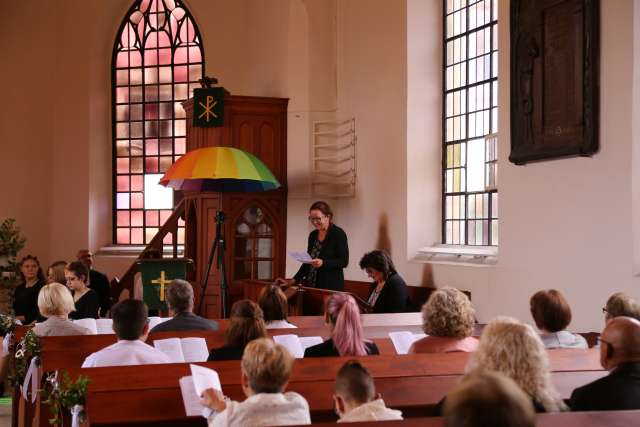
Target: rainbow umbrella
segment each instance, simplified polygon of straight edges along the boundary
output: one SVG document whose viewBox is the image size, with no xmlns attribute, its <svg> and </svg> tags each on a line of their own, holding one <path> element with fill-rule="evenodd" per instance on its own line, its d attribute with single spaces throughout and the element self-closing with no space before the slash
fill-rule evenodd
<svg viewBox="0 0 640 427">
<path fill-rule="evenodd" d="M 253 155 L 240 149 L 228 147 L 210 147 L 193 150 L 185 154 L 170 167 L 159 182 L 163 186 L 185 191 L 239 192 L 258 192 L 272 190 L 278 188 L 280 184 L 272 173 L 263 162 Z"/>
</svg>

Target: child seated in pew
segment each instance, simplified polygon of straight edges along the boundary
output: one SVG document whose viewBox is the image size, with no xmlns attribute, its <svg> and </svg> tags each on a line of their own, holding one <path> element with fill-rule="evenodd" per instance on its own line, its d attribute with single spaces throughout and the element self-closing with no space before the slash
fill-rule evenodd
<svg viewBox="0 0 640 427">
<path fill-rule="evenodd" d="M 466 377 L 464 381 L 448 394 L 444 408 L 444 427 L 535 427 L 535 413 L 531 400 L 512 379 L 496 372 L 486 372 Z"/>
<path fill-rule="evenodd" d="M 209 419 L 209 427 L 242 426 L 275 426 L 309 424 L 311 423 L 308 403 L 303 396 L 294 392 L 284 392 L 292 370 L 294 359 L 284 347 L 267 338 L 261 338 L 252 341 L 246 346 L 241 364 L 241 383 L 243 391 L 247 398 L 242 402 L 227 400 L 220 391 L 212 389 L 205 390 L 202 404 L 217 412 Z"/>
<path fill-rule="evenodd" d="M 325 317 L 325 322 L 331 327 L 331 338 L 324 342 L 307 348 L 303 357 L 348 356 L 362 356 L 376 354 L 380 353 L 375 343 L 365 340 L 361 320 L 360 312 L 357 303 L 353 297 L 344 293 L 337 293 L 329 297 L 326 304 Z"/>
<path fill-rule="evenodd" d="M 296 328 L 296 326 L 288 322 L 287 318 L 288 312 L 288 304 L 287 297 L 278 285 L 273 284 L 264 287 L 260 293 L 258 299 L 258 304 L 263 311 L 265 323 L 267 329 L 290 328 Z"/>
<path fill-rule="evenodd" d="M 357 361 L 353 360 L 347 362 L 342 366 L 337 375 L 336 380 L 334 399 L 336 411 L 340 417 L 339 422 L 349 422 L 395 420 L 402 420 L 402 412 L 398 410 L 390 409 L 386 407 L 384 402 L 380 395 L 376 395 L 374 380 L 366 369 Z"/>
<path fill-rule="evenodd" d="M 248 343 L 255 339 L 267 337 L 267 333 L 263 317 L 263 313 L 259 306 L 250 300 L 240 300 L 233 304 L 230 315 L 229 324 L 225 332 L 226 338 L 224 346 L 210 351 L 208 361 L 231 360 L 238 360 L 242 359 L 243 353 Z"/>
<path fill-rule="evenodd" d="M 118 339 L 118 342 L 88 356 L 82 364 L 82 368 L 165 363 L 170 363 L 169 358 L 159 350 L 145 343 L 149 331 L 148 316 L 148 308 L 144 302 L 134 299 L 127 299 L 116 304 L 111 310 L 113 322 L 113 329 Z"/>
</svg>

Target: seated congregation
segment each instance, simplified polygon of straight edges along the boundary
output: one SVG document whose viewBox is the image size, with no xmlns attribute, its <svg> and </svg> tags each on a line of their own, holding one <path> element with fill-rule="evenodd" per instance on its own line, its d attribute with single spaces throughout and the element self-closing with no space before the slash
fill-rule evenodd
<svg viewBox="0 0 640 427">
<path fill-rule="evenodd" d="M 534 426 L 536 421 L 535 414 L 573 411 L 610 411 L 640 409 L 640 304 L 625 294 L 614 293 L 604 306 L 605 325 L 599 340 L 601 367 L 609 373 L 590 383 L 580 384 L 569 396 L 562 397 L 553 381 L 548 350 L 561 348 L 568 352 L 587 348 L 587 340 L 567 330 L 571 320 L 571 308 L 563 295 L 555 290 L 541 290 L 530 298 L 531 317 L 540 332 L 515 318 L 497 317 L 489 322 L 477 337 L 474 307 L 468 296 L 454 288 L 444 287 L 434 291 L 422 308 L 424 337 L 416 339 L 410 347 L 409 354 L 440 354 L 443 359 L 462 353 L 470 354 L 458 386 L 444 391 L 442 401 L 418 414 L 387 406 L 383 396 L 377 393 L 374 377 L 369 371 L 366 360 L 380 354 L 378 346 L 367 334 L 358 304 L 348 293 L 335 292 L 326 300 L 324 320 L 328 333 L 324 341 L 304 349 L 303 358 L 326 358 L 327 365 L 339 363 L 332 399 L 339 422 L 401 420 L 408 416 L 442 416 L 446 426 Z M 287 298 L 277 284 L 265 285 L 257 301 L 241 300 L 233 303 L 229 319 L 216 321 L 202 318 L 193 313 L 194 295 L 191 283 L 175 279 L 166 289 L 166 299 L 171 318 L 151 328 L 146 303 L 136 299 L 124 299 L 108 309 L 116 342 L 89 354 L 81 365 L 90 368 L 171 363 L 165 352 L 146 342 L 150 332 L 168 334 L 189 331 L 202 331 L 224 337 L 222 345 L 208 349 L 208 362 L 238 361 L 244 400 L 226 398 L 223 389 L 206 388 L 200 396 L 210 426 L 266 426 L 311 424 L 313 417 L 310 403 L 316 396 L 286 390 L 294 376 L 295 357 L 289 349 L 271 338 L 274 331 L 300 329 L 288 315 Z M 44 337 L 71 335 L 87 335 L 92 333 L 72 321 L 74 313 L 99 317 L 102 312 L 96 298 L 91 304 L 81 302 L 92 290 L 87 287 L 88 268 L 80 262 L 71 262 L 63 268 L 67 286 L 54 282 L 37 286 L 36 307 L 16 312 L 24 323 L 31 324 L 36 335 Z M 30 257 L 23 260 L 24 286 L 38 284 L 37 261 Z M 91 378 L 91 369 L 82 371 Z M 398 365 L 404 356 L 396 355 Z M 406 390 L 406 393 L 417 393 L 421 390 Z M 385 298 L 380 291 L 376 298 Z"/>
</svg>

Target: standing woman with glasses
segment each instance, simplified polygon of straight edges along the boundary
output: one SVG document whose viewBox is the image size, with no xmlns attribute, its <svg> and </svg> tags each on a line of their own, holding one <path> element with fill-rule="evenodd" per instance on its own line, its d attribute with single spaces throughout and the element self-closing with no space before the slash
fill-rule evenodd
<svg viewBox="0 0 640 427">
<path fill-rule="evenodd" d="M 74 319 L 92 318 L 97 319 L 99 310 L 99 298 L 97 292 L 87 286 L 87 280 L 89 271 L 85 264 L 79 261 L 75 261 L 68 264 L 65 269 L 65 277 L 67 281 L 67 286 L 71 289 L 75 306 L 75 310 L 68 317 Z"/>
<path fill-rule="evenodd" d="M 306 286 L 342 291 L 344 287 L 344 278 L 343 269 L 347 267 L 349 254 L 346 233 L 339 227 L 333 223 L 333 213 L 327 202 L 317 201 L 309 209 L 309 220 L 315 229 L 309 234 L 307 252 L 313 260 L 309 263 L 304 263 L 292 279 L 277 279 L 275 283 L 292 285 L 299 284 Z"/>
</svg>

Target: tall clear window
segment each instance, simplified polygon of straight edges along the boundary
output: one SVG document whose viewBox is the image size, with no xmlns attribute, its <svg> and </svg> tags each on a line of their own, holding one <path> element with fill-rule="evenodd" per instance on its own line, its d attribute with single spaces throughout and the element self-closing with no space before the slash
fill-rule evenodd
<svg viewBox="0 0 640 427">
<path fill-rule="evenodd" d="M 444 42 L 443 151 L 443 228 L 442 235 L 443 243 L 458 245 L 498 245 L 498 211 L 496 138 L 498 114 L 498 63 L 497 0 L 444 0 Z"/>
<path fill-rule="evenodd" d="M 112 63 L 113 141 L 113 241 L 117 244 L 148 244 L 173 211 L 173 191 L 157 184 L 161 176 L 186 150 L 186 121 L 181 102 L 189 98 L 204 73 L 204 58 L 200 34 L 193 18 L 180 0 L 138 0 L 131 7 L 121 25 L 114 45 Z M 178 232 L 178 240 L 181 245 L 184 241 L 184 228 L 182 222 Z M 167 234 L 166 243 L 170 243 L 171 236 Z"/>
</svg>

